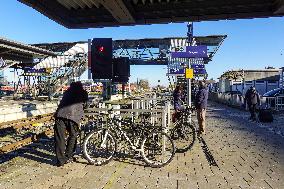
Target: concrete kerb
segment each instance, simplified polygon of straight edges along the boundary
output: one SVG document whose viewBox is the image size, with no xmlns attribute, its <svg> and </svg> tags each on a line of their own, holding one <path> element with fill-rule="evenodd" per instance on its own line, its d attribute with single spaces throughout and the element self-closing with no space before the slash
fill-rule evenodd
<svg viewBox="0 0 284 189">
<path fill-rule="evenodd" d="M 0 110 L 0 122 L 6 122 L 15 120 L 43 114 L 52 113 L 56 111 L 58 104 L 57 102 L 46 102 L 42 103 L 38 102 L 34 102 L 30 103 L 25 103 L 21 105 L 14 103 L 10 105 L 4 105 Z"/>
</svg>

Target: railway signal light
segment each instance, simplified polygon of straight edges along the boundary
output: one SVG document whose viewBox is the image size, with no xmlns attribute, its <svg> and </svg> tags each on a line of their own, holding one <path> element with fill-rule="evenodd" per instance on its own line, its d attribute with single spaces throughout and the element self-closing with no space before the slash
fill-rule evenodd
<svg viewBox="0 0 284 189">
<path fill-rule="evenodd" d="M 95 79 L 111 79 L 113 74 L 112 67 L 112 38 L 95 38 L 92 40 L 91 49 L 91 66 L 92 78 Z"/>
</svg>

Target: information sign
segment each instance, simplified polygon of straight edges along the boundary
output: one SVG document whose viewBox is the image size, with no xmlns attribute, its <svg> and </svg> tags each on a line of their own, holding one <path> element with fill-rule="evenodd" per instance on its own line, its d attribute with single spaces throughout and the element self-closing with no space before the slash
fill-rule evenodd
<svg viewBox="0 0 284 189">
<path fill-rule="evenodd" d="M 208 58 L 207 50 L 207 46 L 202 45 L 200 46 L 186 46 L 186 50 L 185 52 L 183 51 L 175 52 L 171 52 L 171 57 L 174 58 Z"/>
<path fill-rule="evenodd" d="M 183 68 L 177 68 L 175 69 L 169 69 L 169 73 L 167 74 L 172 75 L 184 75 L 185 73 L 185 69 Z"/>
</svg>

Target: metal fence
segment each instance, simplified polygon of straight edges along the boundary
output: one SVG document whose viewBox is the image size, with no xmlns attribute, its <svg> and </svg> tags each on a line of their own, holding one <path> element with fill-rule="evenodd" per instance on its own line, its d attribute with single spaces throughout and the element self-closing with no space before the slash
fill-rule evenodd
<svg viewBox="0 0 284 189">
<path fill-rule="evenodd" d="M 128 109 L 121 108 L 121 105 L 117 104 L 118 105 L 112 104 L 106 104 L 104 103 L 97 108 L 90 108 L 85 111 L 86 115 L 98 115 L 98 113 L 105 113 L 110 109 L 112 109 L 113 114 L 122 118 L 122 117 L 126 117 L 132 119 L 132 121 L 137 120 L 137 119 L 141 114 L 148 113 L 149 115 L 149 122 L 154 125 L 158 125 L 163 127 L 164 128 L 168 128 L 170 124 L 171 110 L 171 102 L 163 99 L 153 98 L 149 98 L 145 97 L 143 98 L 139 97 L 131 100 L 131 107 L 127 108 Z"/>
<path fill-rule="evenodd" d="M 243 103 L 244 105 L 244 100 L 243 96 L 235 94 L 218 93 L 213 92 L 209 94 L 209 99 L 217 102 L 231 106 L 238 107 L 242 107 Z"/>
<path fill-rule="evenodd" d="M 230 106 L 237 107 L 242 107 L 244 103 L 244 97 L 241 95 L 234 94 L 218 93 L 210 93 L 209 95 L 209 99 L 217 102 L 225 104 Z M 284 96 L 280 96 L 276 97 L 261 97 L 261 107 L 266 107 L 276 111 L 283 111 L 284 109 Z"/>
<path fill-rule="evenodd" d="M 263 97 L 263 99 L 264 99 L 267 106 L 277 111 L 281 111 L 284 110 L 284 96 L 279 96 L 277 97 Z"/>
</svg>

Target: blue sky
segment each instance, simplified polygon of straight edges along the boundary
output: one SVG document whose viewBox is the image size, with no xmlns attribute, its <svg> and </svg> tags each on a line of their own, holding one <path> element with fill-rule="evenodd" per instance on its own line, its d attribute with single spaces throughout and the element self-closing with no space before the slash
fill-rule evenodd
<svg viewBox="0 0 284 189">
<path fill-rule="evenodd" d="M 206 68 L 209 74 L 209 77 L 218 78 L 224 71 L 232 69 L 261 69 L 267 66 L 272 66 L 277 68 L 284 67 L 284 18 L 266 18 L 262 19 L 254 19 L 202 22 L 194 23 L 194 35 L 228 35 L 228 37 L 213 59 Z M 86 40 L 90 38 L 99 37 L 111 37 L 114 39 L 127 39 L 156 38 L 186 36 L 187 29 L 185 23 L 156 25 L 120 27 L 92 29 L 67 29 L 44 16 L 31 8 L 24 5 L 15 0 L 2 0 L 0 8 L 0 36 L 26 43 L 61 42 Z M 154 86 L 160 79 L 162 84 L 167 83 L 168 79 L 165 74 L 167 70 L 160 66 L 133 66 L 131 69 L 131 81 L 136 81 L 136 78 L 141 78 L 148 79 Z M 10 78 L 9 74 L 4 74 Z"/>
</svg>

